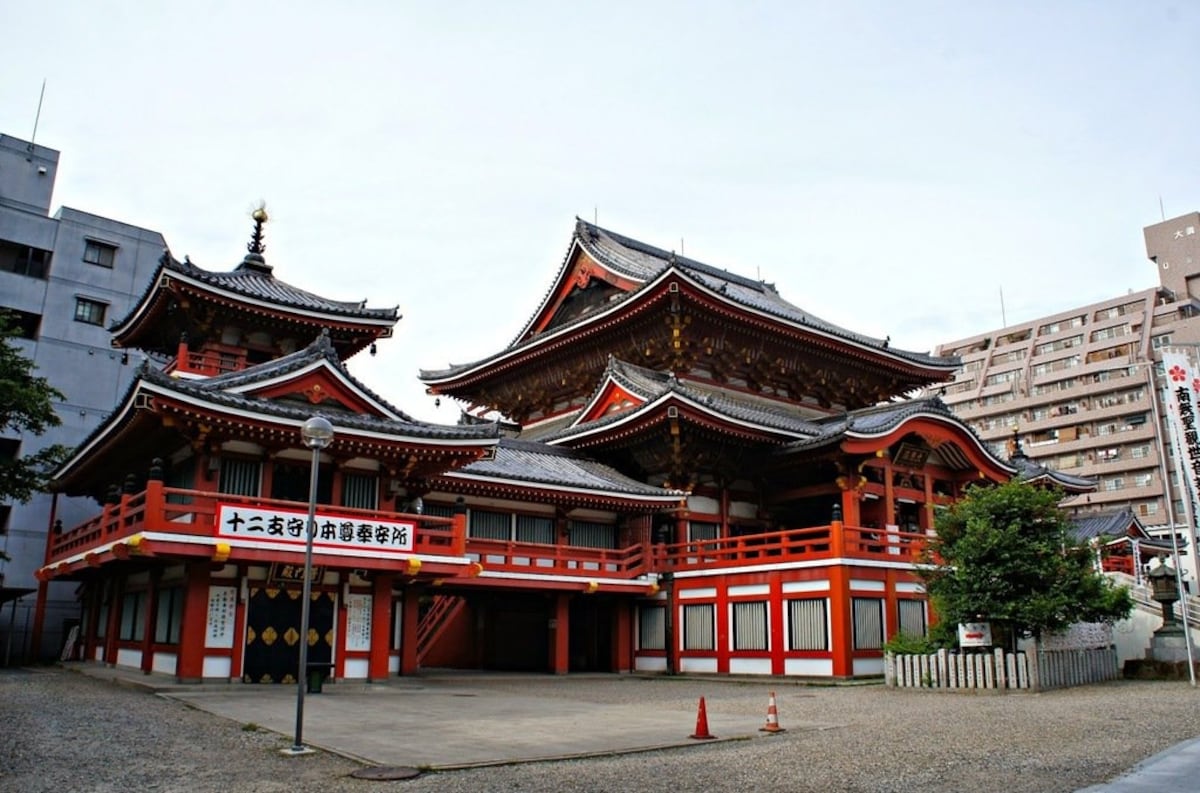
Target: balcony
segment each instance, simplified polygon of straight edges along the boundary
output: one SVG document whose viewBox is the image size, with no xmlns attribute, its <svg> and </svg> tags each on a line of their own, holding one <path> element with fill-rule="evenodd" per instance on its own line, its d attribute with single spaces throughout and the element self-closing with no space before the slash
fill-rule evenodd
<svg viewBox="0 0 1200 793">
<path fill-rule="evenodd" d="M 919 562 L 928 536 L 919 532 L 889 531 L 832 524 L 828 525 L 734 537 L 655 546 L 652 565 L 659 572 L 678 572 L 690 570 L 707 570 L 768 564 L 793 563 L 822 560 L 846 559 L 909 563 Z"/>
<path fill-rule="evenodd" d="M 692 542 L 606 549 L 557 544 L 530 543 L 466 537 L 465 515 L 448 518 L 318 505 L 317 522 L 323 529 L 337 523 L 357 530 L 359 526 L 414 525 L 412 543 L 399 554 L 381 553 L 375 546 L 317 541 L 314 558 L 316 564 L 375 569 L 402 569 L 411 557 L 424 557 L 432 564 L 421 572 L 442 575 L 466 569 L 474 561 L 489 573 L 537 576 L 634 580 L 651 573 L 718 570 L 767 564 L 774 566 L 850 559 L 909 564 L 918 562 L 927 538 L 923 533 L 846 526 L 840 523 Z M 304 550 L 301 530 L 308 506 L 303 503 L 168 487 L 152 480 L 143 492 L 123 495 L 118 503 L 106 505 L 99 515 L 71 529 L 51 535 L 47 564 L 40 576 L 62 576 L 117 559 L 134 557 L 210 558 L 222 562 L 229 558 L 261 562 L 279 560 L 279 554 Z M 296 531 L 272 545 L 267 532 L 230 534 L 227 516 L 223 527 L 217 523 L 222 510 L 242 515 L 247 525 L 257 519 L 264 528 L 270 519 L 255 516 L 287 515 Z M 486 580 L 498 585 L 495 575 Z"/>
<path fill-rule="evenodd" d="M 181 374 L 208 377 L 244 369 L 246 365 L 245 359 L 215 352 L 189 352 L 173 359 L 163 368 L 167 374 L 177 372 Z"/>
<path fill-rule="evenodd" d="M 58 575 L 98 564 L 106 559 L 158 554 L 185 557 L 215 557 L 222 553 L 228 556 L 230 535 L 219 530 L 217 519 L 219 510 L 241 510 L 257 514 L 272 513 L 298 518 L 301 528 L 307 513 L 307 503 L 223 494 L 163 486 L 161 482 L 151 481 L 144 492 L 122 495 L 118 503 L 105 505 L 98 515 L 76 527 L 51 535 L 47 566 L 57 568 L 50 574 Z M 397 568 L 411 556 L 463 557 L 465 534 L 464 522 L 457 519 L 318 505 L 318 525 L 326 513 L 355 528 L 366 525 L 414 526 L 411 545 L 404 548 L 402 555 L 391 554 Z M 315 553 L 327 555 L 323 564 L 340 559 L 349 567 L 362 567 L 389 554 L 379 554 L 376 545 L 350 543 L 330 551 L 333 543 L 319 543 Z M 280 530 L 281 538 L 291 543 L 254 542 L 256 536 L 248 532 L 243 536 L 250 542 L 238 543 L 238 556 L 249 559 L 267 559 L 272 552 L 305 550 L 300 530 L 294 531 L 289 539 Z M 257 537 L 267 540 L 269 532 L 264 531 Z"/>
</svg>

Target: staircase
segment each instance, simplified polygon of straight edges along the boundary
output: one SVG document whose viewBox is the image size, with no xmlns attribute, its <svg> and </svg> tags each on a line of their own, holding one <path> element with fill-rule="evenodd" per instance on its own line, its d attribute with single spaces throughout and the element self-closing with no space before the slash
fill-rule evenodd
<svg viewBox="0 0 1200 793">
<path fill-rule="evenodd" d="M 431 605 L 419 622 L 417 633 L 417 657 L 418 665 L 422 664 L 426 655 L 456 616 L 465 608 L 466 602 L 464 598 L 453 595 L 435 595 Z"/>
</svg>

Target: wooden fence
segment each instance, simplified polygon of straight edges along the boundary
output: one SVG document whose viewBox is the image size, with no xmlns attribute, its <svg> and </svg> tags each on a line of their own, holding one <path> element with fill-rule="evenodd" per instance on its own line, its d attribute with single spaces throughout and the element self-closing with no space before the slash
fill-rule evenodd
<svg viewBox="0 0 1200 793">
<path fill-rule="evenodd" d="M 1030 652 L 1008 653 L 1001 649 L 978 653 L 952 653 L 944 649 L 930 655 L 897 655 L 889 653 L 885 656 L 885 684 L 890 687 L 971 690 L 1008 690 L 1021 689 L 1038 691 L 1082 685 L 1117 679 L 1119 674 L 1115 647 L 1085 649 L 1047 650 L 1037 647 Z"/>
</svg>

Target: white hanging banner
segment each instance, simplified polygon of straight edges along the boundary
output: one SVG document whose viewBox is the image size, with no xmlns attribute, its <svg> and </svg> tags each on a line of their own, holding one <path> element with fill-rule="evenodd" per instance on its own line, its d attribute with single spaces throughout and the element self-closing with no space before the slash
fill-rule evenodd
<svg viewBox="0 0 1200 793">
<path fill-rule="evenodd" d="M 1198 423 L 1196 394 L 1200 387 L 1200 380 L 1195 367 L 1183 353 L 1164 350 L 1162 356 L 1167 394 L 1168 423 L 1178 466 L 1177 472 L 1186 486 L 1189 500 L 1187 514 L 1195 515 L 1195 505 L 1200 503 L 1200 427 Z"/>
</svg>

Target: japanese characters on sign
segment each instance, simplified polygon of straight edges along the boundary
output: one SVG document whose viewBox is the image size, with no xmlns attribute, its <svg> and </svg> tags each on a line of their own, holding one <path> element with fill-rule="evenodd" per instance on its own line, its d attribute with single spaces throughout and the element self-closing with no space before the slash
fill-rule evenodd
<svg viewBox="0 0 1200 793">
<path fill-rule="evenodd" d="M 303 564 L 297 564 L 274 562 L 270 565 L 267 579 L 270 584 L 303 583 L 305 569 Z M 322 582 L 324 575 L 324 567 L 313 565 L 310 570 L 311 574 L 311 581 Z"/>
<path fill-rule="evenodd" d="M 234 620 L 237 591 L 235 587 L 223 586 L 210 586 L 209 593 L 205 648 L 233 648 Z"/>
<path fill-rule="evenodd" d="M 1180 477 L 1186 484 L 1191 504 L 1195 505 L 1200 499 L 1200 430 L 1197 426 L 1196 394 L 1200 387 L 1200 382 L 1186 356 L 1179 353 L 1166 351 L 1162 357 L 1169 395 L 1168 404 L 1170 430 Z"/>
<path fill-rule="evenodd" d="M 346 647 L 347 651 L 367 651 L 371 649 L 372 605 L 372 596 L 368 594 L 350 594 L 346 602 L 347 610 Z"/>
<path fill-rule="evenodd" d="M 324 550 L 342 550 L 372 555 L 383 553 L 411 553 L 414 547 L 416 525 L 411 522 L 386 521 L 317 513 L 314 517 L 315 531 L 312 542 Z M 307 518 L 307 513 L 273 509 L 261 509 L 235 504 L 218 504 L 216 517 L 217 535 L 222 537 L 273 543 L 302 550 L 306 540 L 304 528 Z"/>
</svg>

